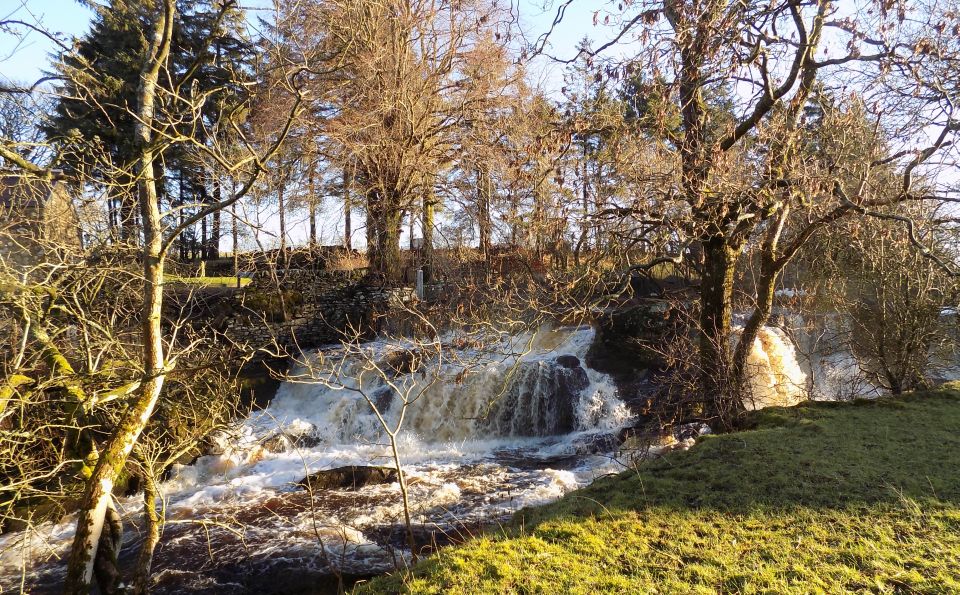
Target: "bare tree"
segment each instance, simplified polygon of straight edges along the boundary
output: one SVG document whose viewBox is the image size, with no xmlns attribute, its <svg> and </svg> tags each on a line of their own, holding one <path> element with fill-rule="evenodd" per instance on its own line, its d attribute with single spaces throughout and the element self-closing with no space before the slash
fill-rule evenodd
<svg viewBox="0 0 960 595">
<path fill-rule="evenodd" d="M 671 173 L 669 183 L 653 189 L 658 199 L 623 213 L 630 218 L 658 220 L 680 244 L 673 252 L 629 266 L 630 271 L 640 271 L 695 255 L 700 271 L 699 297 L 700 365 L 704 415 L 729 424 L 741 407 L 737 386 L 744 386 L 747 359 L 757 334 L 770 317 L 776 283 L 801 246 L 827 225 L 850 215 L 870 215 L 886 204 L 951 199 L 949 192 L 928 193 L 912 184 L 916 173 L 951 148 L 957 125 L 952 109 L 955 84 L 944 69 L 959 49 L 938 23 L 950 30 L 957 16 L 932 5 L 911 7 L 911 18 L 904 20 L 906 6 L 895 10 L 881 2 L 874 11 L 843 19 L 832 1 L 806 2 L 653 2 L 634 4 L 610 16 L 622 27 L 613 42 L 581 53 L 592 57 L 627 38 L 638 48 L 627 64 L 607 63 L 606 67 L 613 77 L 628 72 L 649 73 L 644 108 L 649 122 L 655 123 L 657 153 Z M 897 142 L 880 147 L 872 162 L 849 164 L 841 157 L 825 166 L 814 166 L 803 152 L 803 129 L 808 103 L 820 87 L 865 94 L 869 120 Z M 737 263 L 747 247 L 757 253 L 760 271 L 754 293 L 744 301 L 752 310 L 737 340 L 732 323 Z M 880 195 L 876 172 L 893 168 L 899 178 L 899 193 Z M 828 56 L 827 30 L 843 49 L 840 56 Z"/>
</svg>

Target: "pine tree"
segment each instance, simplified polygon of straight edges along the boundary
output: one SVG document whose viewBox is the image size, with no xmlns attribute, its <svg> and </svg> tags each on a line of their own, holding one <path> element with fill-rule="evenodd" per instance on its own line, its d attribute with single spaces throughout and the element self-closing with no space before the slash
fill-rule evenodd
<svg viewBox="0 0 960 595">
<path fill-rule="evenodd" d="M 64 165 L 90 178 L 99 180 L 109 189 L 108 214 L 115 240 L 136 241 L 138 236 L 132 167 L 135 151 L 135 93 L 149 41 L 143 36 L 156 9 L 156 0 L 114 0 L 108 5 L 92 5 L 95 15 L 91 29 L 76 45 L 74 51 L 62 55 L 55 72 L 63 81 L 50 123 L 45 128 L 46 135 L 59 146 Z M 157 124 L 176 128 L 177 114 L 194 109 L 183 98 L 202 100 L 204 130 L 190 132 L 191 137 L 220 133 L 212 129 L 213 116 L 233 111 L 241 121 L 247 91 L 243 82 L 251 77 L 252 45 L 241 35 L 244 13 L 232 3 L 223 4 L 215 0 L 181 1 L 167 71 L 172 75 L 159 82 L 172 93 L 160 93 L 158 112 L 167 116 Z M 167 178 L 185 182 L 175 185 L 186 190 L 193 202 L 204 203 L 211 194 L 218 194 L 218 179 L 197 155 L 181 150 L 165 150 L 156 165 L 161 200 L 173 200 L 167 188 Z M 183 204 L 187 197 L 176 191 L 176 201 Z M 194 118 L 183 118 L 194 126 Z M 219 226 L 214 222 L 214 238 Z"/>
</svg>

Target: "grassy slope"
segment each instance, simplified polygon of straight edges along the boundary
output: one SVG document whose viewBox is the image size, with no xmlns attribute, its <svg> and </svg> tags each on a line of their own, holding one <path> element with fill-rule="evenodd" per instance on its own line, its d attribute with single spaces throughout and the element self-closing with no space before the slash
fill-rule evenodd
<svg viewBox="0 0 960 595">
<path fill-rule="evenodd" d="M 688 452 L 677 453 L 612 478 L 603 479 L 549 506 L 527 510 L 504 532 L 444 550 L 415 568 L 413 575 L 384 577 L 366 586 L 372 592 L 479 593 L 763 593 L 809 593 L 854 591 L 886 593 L 960 593 L 960 391 L 945 389 L 877 403 L 821 404 L 760 412 L 753 430 L 706 438 Z"/>
</svg>

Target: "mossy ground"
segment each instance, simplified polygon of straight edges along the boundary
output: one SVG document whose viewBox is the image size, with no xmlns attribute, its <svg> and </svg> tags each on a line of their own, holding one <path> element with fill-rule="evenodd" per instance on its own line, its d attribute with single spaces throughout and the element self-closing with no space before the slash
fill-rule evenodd
<svg viewBox="0 0 960 595">
<path fill-rule="evenodd" d="M 704 438 L 688 452 L 676 453 L 613 477 L 603 479 L 548 506 L 522 511 L 509 528 L 442 551 L 407 573 L 384 577 L 357 588 L 368 592 L 465 593 L 960 593 L 960 390 L 946 388 L 893 399 L 847 404 L 810 404 L 788 409 L 771 409 L 754 414 L 751 430 Z"/>
</svg>

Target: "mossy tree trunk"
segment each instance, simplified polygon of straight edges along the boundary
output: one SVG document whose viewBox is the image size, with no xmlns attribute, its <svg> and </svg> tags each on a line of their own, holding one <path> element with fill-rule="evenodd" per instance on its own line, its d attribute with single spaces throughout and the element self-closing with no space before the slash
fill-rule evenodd
<svg viewBox="0 0 960 595">
<path fill-rule="evenodd" d="M 344 235 L 343 239 L 344 247 L 348 250 L 352 250 L 352 208 L 353 208 L 351 196 L 352 177 L 345 165 L 343 173 L 343 198 L 344 220 Z"/>
<path fill-rule="evenodd" d="M 144 489 L 143 493 L 144 505 L 143 517 L 144 525 L 144 531 L 143 542 L 139 555 L 133 583 L 133 592 L 137 595 L 144 595 L 149 592 L 149 582 L 154 552 L 160 538 L 160 524 L 161 520 L 156 507 L 156 501 L 158 494 L 155 476 L 155 470 L 149 465 L 144 465 Z"/>
<path fill-rule="evenodd" d="M 479 233 L 479 248 L 485 260 L 489 259 L 489 254 L 491 246 L 492 230 L 491 214 L 490 214 L 492 194 L 492 184 L 489 171 L 485 166 L 480 166 L 477 171 L 477 189 L 478 195 L 477 210 Z"/>
<path fill-rule="evenodd" d="M 731 245 L 727 236 L 719 235 L 702 242 L 704 259 L 700 293 L 700 345 L 699 362 L 702 388 L 707 405 L 707 414 L 711 417 L 717 417 L 722 421 L 736 413 L 737 405 L 736 393 L 730 385 L 731 356 L 730 341 L 732 329 L 732 301 L 734 276 L 739 249 Z"/>
<path fill-rule="evenodd" d="M 139 145 L 139 153 L 136 165 L 141 215 L 143 224 L 143 257 L 144 290 L 142 310 L 142 356 L 143 378 L 138 396 L 128 408 L 100 456 L 87 486 L 68 563 L 65 592 L 69 594 L 89 593 L 91 587 L 100 538 L 116 481 L 141 433 L 150 419 L 163 385 L 166 372 L 161 326 L 162 288 L 164 259 L 162 225 L 154 173 L 155 153 L 151 130 L 154 120 L 157 80 L 169 54 L 175 13 L 175 0 L 164 0 L 154 20 L 150 50 L 142 71 L 138 89 L 136 139 Z"/>
<path fill-rule="evenodd" d="M 399 239 L 402 221 L 402 209 L 398 206 L 400 202 L 396 197 L 385 193 L 378 189 L 371 189 L 368 193 L 368 249 L 370 270 L 388 283 L 400 282 L 402 275 Z"/>
</svg>

